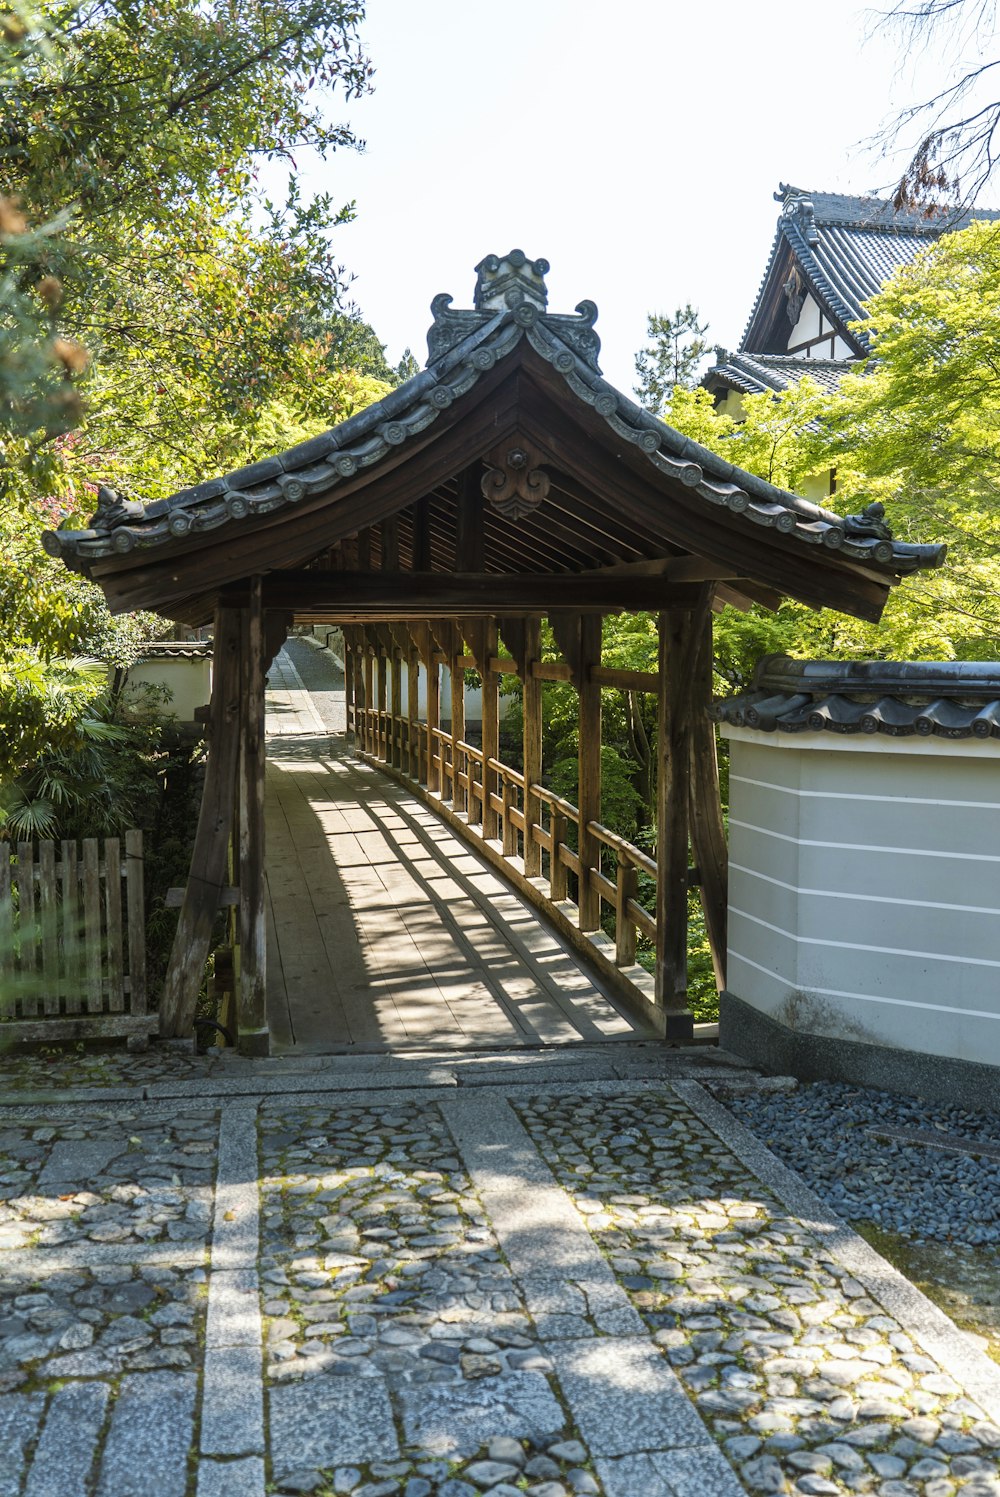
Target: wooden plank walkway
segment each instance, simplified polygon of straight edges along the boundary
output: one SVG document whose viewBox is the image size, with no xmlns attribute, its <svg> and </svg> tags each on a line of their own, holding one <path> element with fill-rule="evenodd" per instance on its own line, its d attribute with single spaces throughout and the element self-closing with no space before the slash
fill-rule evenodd
<svg viewBox="0 0 1000 1497">
<path fill-rule="evenodd" d="M 439 1048 L 487 1049 L 632 1039 L 645 1033 L 600 992 L 575 959 L 500 877 L 426 808 L 391 780 L 347 755 L 344 737 L 328 733 L 286 651 L 270 669 L 267 724 L 268 1016 L 274 1050 L 319 1053 Z"/>
</svg>

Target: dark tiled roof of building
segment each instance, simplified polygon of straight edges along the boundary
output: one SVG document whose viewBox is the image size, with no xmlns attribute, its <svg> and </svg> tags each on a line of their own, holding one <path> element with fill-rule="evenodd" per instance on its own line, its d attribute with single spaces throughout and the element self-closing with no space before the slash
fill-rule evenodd
<svg viewBox="0 0 1000 1497">
<path fill-rule="evenodd" d="M 722 383 L 746 394 L 777 393 L 798 385 L 805 376 L 812 378 L 823 390 L 833 393 L 838 389 L 844 374 L 852 368 L 852 360 L 812 359 L 803 356 L 733 353 L 721 348 L 716 348 L 717 362 L 705 373 L 704 382 L 710 387 Z"/>
<path fill-rule="evenodd" d="M 785 655 L 770 655 L 760 661 L 750 690 L 714 703 L 714 715 L 721 722 L 769 733 L 831 732 L 841 734 L 880 734 L 890 736 L 937 736 L 951 739 L 1000 738 L 1000 663 L 941 662 L 840 662 L 795 660 Z"/>
<path fill-rule="evenodd" d="M 602 378 L 598 362 L 597 307 L 591 302 L 579 302 L 575 316 L 549 313 L 544 277 L 549 265 L 515 250 L 505 258 L 490 256 L 480 263 L 474 310 L 453 310 L 448 294 L 433 299 L 427 367 L 381 400 L 323 434 L 279 454 L 149 504 L 122 502 L 110 488 L 99 493 L 99 509 L 86 530 L 53 530 L 43 534 L 44 549 L 86 572 L 94 560 L 183 542 L 334 491 L 339 483 L 390 458 L 415 441 L 461 396 L 524 341 L 561 377 L 571 394 L 605 421 L 616 442 L 631 444 L 659 473 L 675 480 L 703 501 L 706 511 L 725 509 L 749 525 L 770 528 L 807 547 L 822 546 L 879 573 L 899 575 L 942 563 L 946 547 L 910 545 L 851 528 L 838 515 L 738 468 L 648 413 Z"/>
<path fill-rule="evenodd" d="M 740 352 L 753 352 L 762 333 L 772 278 L 790 249 L 813 292 L 840 324 L 842 332 L 860 354 L 868 350 L 867 335 L 848 331 L 848 323 L 864 318 L 864 303 L 873 296 L 898 267 L 913 260 L 919 252 L 940 235 L 966 226 L 973 218 L 1000 219 L 1000 212 L 977 209 L 974 214 L 942 210 L 931 214 L 894 208 L 891 202 L 881 199 L 808 192 L 783 184 L 776 198 L 783 206 L 764 278 L 740 345 Z"/>
</svg>

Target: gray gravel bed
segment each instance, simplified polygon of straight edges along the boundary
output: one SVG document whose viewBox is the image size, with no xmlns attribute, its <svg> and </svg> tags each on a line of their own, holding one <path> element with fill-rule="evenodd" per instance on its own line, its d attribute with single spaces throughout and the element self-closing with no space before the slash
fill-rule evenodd
<svg viewBox="0 0 1000 1497">
<path fill-rule="evenodd" d="M 800 1173 L 810 1185 L 838 1214 L 850 1220 L 866 1220 L 918 1242 L 959 1242 L 975 1246 L 1000 1245 L 1000 1160 L 988 1155 L 978 1156 L 877 1136 L 882 1129 L 928 1134 L 974 1147 L 977 1142 L 995 1151 L 1000 1144 L 1000 1114 L 979 1113 L 839 1083 L 815 1082 L 785 1093 L 759 1092 L 725 1097 L 727 1107 L 787 1165 Z"/>
</svg>

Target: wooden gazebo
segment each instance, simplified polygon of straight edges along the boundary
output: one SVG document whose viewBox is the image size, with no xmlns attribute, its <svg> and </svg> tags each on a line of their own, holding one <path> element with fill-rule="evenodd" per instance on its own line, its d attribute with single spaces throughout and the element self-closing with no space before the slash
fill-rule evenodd
<svg viewBox="0 0 1000 1497">
<path fill-rule="evenodd" d="M 181 622 L 215 625 L 215 669 L 209 728 L 209 762 L 194 852 L 161 1008 L 162 1033 L 188 1033 L 224 886 L 231 829 L 238 824 L 239 1044 L 246 1053 L 266 1052 L 263 697 L 265 670 L 293 624 L 329 621 L 344 626 L 352 720 L 362 751 L 411 776 L 467 820 L 537 895 L 547 860 L 550 902 L 559 906 L 569 868 L 577 877 L 578 928 L 585 934 L 599 928 L 602 898 L 645 928 L 631 891 L 636 864 L 620 856 L 618 887 L 601 871 L 601 848 L 615 843 L 600 822 L 602 686 L 657 691 L 660 709 L 655 918 L 645 917 L 657 945 L 654 1020 L 672 1042 L 687 1038 L 686 965 L 690 837 L 718 969 L 724 960 L 725 859 L 711 723 L 711 613 L 723 604 L 777 606 L 784 596 L 876 621 L 901 574 L 940 563 L 945 549 L 895 543 L 878 515 L 842 518 L 739 470 L 639 408 L 600 376 L 594 304 L 582 301 L 573 316 L 547 312 L 544 262 L 515 252 L 480 262 L 473 310 L 454 310 L 446 294 L 433 300 L 427 367 L 381 401 L 309 442 L 144 506 L 103 490 L 90 529 L 49 532 L 46 548 L 101 585 L 114 612 L 147 607 Z M 579 693 L 579 791 L 575 808 L 546 793 L 541 781 L 541 685 L 552 676 L 571 680 Z M 659 671 L 648 674 L 601 667 L 601 615 L 622 610 L 653 610 L 659 617 Z M 523 772 L 505 775 L 498 759 L 497 681 L 502 670 L 516 671 L 524 686 Z M 465 743 L 459 683 L 468 666 L 483 676 L 483 730 L 479 750 Z M 452 671 L 454 704 L 448 734 L 439 727 L 440 666 Z M 564 661 L 542 662 L 539 633 L 547 615 Z M 421 661 L 427 670 L 427 718 L 417 721 L 415 679 Z M 579 827 L 574 849 L 559 829 L 573 811 Z"/>
</svg>

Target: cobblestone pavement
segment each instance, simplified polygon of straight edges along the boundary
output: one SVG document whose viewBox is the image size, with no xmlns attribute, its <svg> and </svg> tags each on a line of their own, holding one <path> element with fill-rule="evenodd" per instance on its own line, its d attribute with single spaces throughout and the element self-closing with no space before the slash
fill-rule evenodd
<svg viewBox="0 0 1000 1497">
<path fill-rule="evenodd" d="M 1000 1369 L 863 1243 L 693 1080 L 299 1091 L 232 1097 L 206 1080 L 204 1097 L 5 1106 L 0 1117 L 0 1497 L 264 1497 L 265 1492 L 372 1497 L 573 1497 L 726 1497 L 866 1493 L 879 1497 L 1000 1497 Z"/>
</svg>

